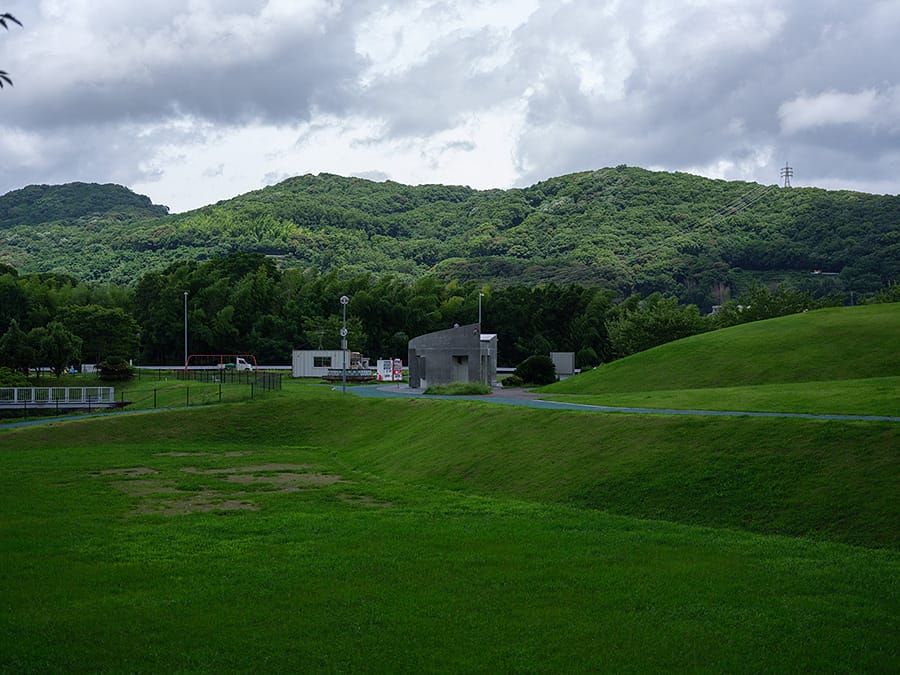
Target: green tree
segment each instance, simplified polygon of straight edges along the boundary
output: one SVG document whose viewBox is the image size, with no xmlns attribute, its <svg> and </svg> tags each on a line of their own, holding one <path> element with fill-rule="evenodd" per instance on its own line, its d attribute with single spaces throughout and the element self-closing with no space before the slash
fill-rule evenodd
<svg viewBox="0 0 900 675">
<path fill-rule="evenodd" d="M 0 363 L 14 370 L 27 374 L 33 358 L 33 350 L 28 335 L 20 327 L 18 321 L 13 320 L 5 333 L 0 339 Z"/>
<path fill-rule="evenodd" d="M 40 365 L 48 365 L 53 368 L 58 380 L 67 366 L 80 361 L 82 340 L 68 329 L 61 322 L 55 321 L 49 323 L 46 328 L 36 329 L 32 332 L 40 330 L 40 335 L 36 341 L 35 350 L 38 355 L 37 359 Z"/>
<path fill-rule="evenodd" d="M 798 313 L 823 306 L 823 301 L 816 300 L 809 293 L 779 285 L 774 292 L 770 292 L 765 286 L 754 285 L 748 291 L 741 295 L 738 301 L 730 301 L 724 304 L 715 315 L 714 322 L 717 327 L 725 327 L 733 325 Z"/>
<path fill-rule="evenodd" d="M 678 304 L 677 298 L 667 298 L 655 293 L 642 300 L 636 295 L 620 305 L 616 312 L 616 316 L 607 321 L 606 326 L 613 349 L 618 356 L 624 356 L 651 348 L 658 345 L 702 332 L 708 329 L 708 325 L 695 305 L 682 306 Z"/>
<path fill-rule="evenodd" d="M 139 340 L 138 336 L 140 329 L 136 321 L 121 308 L 108 308 L 97 305 L 71 306 L 60 312 L 60 319 L 68 329 L 82 340 L 81 356 L 89 363 L 97 363 L 111 355 L 118 355 L 130 358 L 136 355 Z"/>
<path fill-rule="evenodd" d="M 518 366 L 514 372 L 514 376 L 526 384 L 541 385 L 552 384 L 557 378 L 554 364 L 548 355 L 534 355 L 529 357 Z"/>
</svg>

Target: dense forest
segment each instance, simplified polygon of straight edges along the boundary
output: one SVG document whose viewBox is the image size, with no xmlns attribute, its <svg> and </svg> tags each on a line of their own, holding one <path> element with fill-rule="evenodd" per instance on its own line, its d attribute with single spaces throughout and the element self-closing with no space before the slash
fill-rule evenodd
<svg viewBox="0 0 900 675">
<path fill-rule="evenodd" d="M 165 207 L 152 205 L 148 199 L 115 185 L 32 186 L 0 197 L 0 259 L 23 273 L 55 273 L 87 281 L 134 285 L 148 271 L 162 271 L 177 262 L 207 260 L 238 252 L 266 254 L 279 270 L 301 269 L 301 274 L 335 274 L 344 279 L 370 274 L 413 283 L 428 278 L 501 287 L 575 284 L 606 289 L 618 297 L 658 292 L 698 306 L 703 313 L 759 284 L 773 288 L 781 282 L 814 296 L 875 293 L 900 277 L 900 197 L 806 188 L 784 188 L 619 167 L 553 178 L 523 189 L 477 191 L 466 187 L 434 185 L 410 186 L 323 174 L 295 177 L 273 186 L 183 214 L 167 215 Z"/>
<path fill-rule="evenodd" d="M 405 356 L 407 341 L 418 334 L 475 321 L 482 298 L 484 332 L 498 333 L 500 365 L 516 365 L 531 355 L 557 351 L 576 351 L 578 367 L 588 367 L 677 338 L 728 325 L 832 304 L 900 300 L 900 197 L 759 185 L 621 167 L 554 178 L 523 189 L 479 191 L 457 186 L 409 186 L 328 175 L 302 176 L 188 213 L 169 215 L 166 208 L 117 185 L 32 186 L 0 196 L 0 365 L 17 370 L 119 357 L 146 364 L 178 364 L 183 360 L 185 293 L 191 353 L 253 353 L 261 363 L 287 363 L 292 349 L 338 346 L 342 295 L 349 295 L 350 347 L 373 358 Z"/>
<path fill-rule="evenodd" d="M 260 254 L 238 253 L 206 261 L 176 263 L 164 270 L 147 272 L 133 287 L 85 282 L 54 273 L 21 274 L 12 267 L 0 265 L 0 365 L 24 372 L 36 366 L 54 366 L 58 371 L 70 364 L 120 358 L 144 364 L 183 364 L 185 302 L 187 310 L 188 348 L 191 353 L 253 353 L 262 364 L 288 364 L 292 348 L 338 348 L 342 323 L 340 297 L 348 294 L 349 347 L 373 358 L 405 357 L 410 337 L 477 320 L 479 297 L 482 303 L 483 331 L 498 334 L 500 365 L 515 366 L 531 355 L 559 351 L 574 351 L 578 367 L 588 367 L 678 338 L 729 325 L 845 302 L 840 293 L 823 299 L 795 289 L 754 287 L 737 301 L 729 301 L 713 316 L 703 316 L 696 305 L 680 305 L 676 298 L 656 293 L 619 298 L 614 291 L 596 286 L 548 283 L 537 286 L 446 282 L 432 275 L 411 281 L 390 275 L 321 273 L 293 268 L 281 271 L 272 259 Z M 900 302 L 900 286 L 894 285 L 868 300 Z"/>
</svg>

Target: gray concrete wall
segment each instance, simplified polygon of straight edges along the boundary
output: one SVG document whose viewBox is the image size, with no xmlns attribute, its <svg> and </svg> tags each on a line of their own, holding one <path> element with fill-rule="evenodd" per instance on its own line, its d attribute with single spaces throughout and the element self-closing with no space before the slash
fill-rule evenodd
<svg viewBox="0 0 900 675">
<path fill-rule="evenodd" d="M 496 379 L 496 337 L 486 341 L 482 340 L 478 324 L 469 324 L 431 333 L 413 338 L 409 343 L 408 353 L 409 373 L 409 385 L 416 388 L 424 386 L 446 384 L 454 382 L 473 382 L 486 381 L 491 385 Z"/>
</svg>

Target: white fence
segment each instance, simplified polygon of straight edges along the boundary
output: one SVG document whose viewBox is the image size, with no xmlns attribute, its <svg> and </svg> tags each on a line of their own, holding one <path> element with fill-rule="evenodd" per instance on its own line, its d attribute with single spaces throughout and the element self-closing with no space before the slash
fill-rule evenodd
<svg viewBox="0 0 900 675">
<path fill-rule="evenodd" d="M 106 406 L 115 404 L 114 387 L 6 387 L 0 389 L 0 407 L 9 408 L 15 408 L 27 406 L 52 406 L 65 407 Z"/>
</svg>

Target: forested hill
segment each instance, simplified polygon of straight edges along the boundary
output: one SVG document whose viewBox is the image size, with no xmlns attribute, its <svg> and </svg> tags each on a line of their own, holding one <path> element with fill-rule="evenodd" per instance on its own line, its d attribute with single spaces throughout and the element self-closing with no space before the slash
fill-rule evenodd
<svg viewBox="0 0 900 675">
<path fill-rule="evenodd" d="M 662 291 L 704 306 L 725 298 L 731 290 L 754 279 L 770 280 L 790 277 L 822 288 L 868 291 L 900 277 L 900 197 L 804 188 L 785 189 L 752 183 L 712 180 L 681 173 L 652 172 L 627 166 L 555 177 L 523 189 L 478 191 L 465 187 L 434 185 L 410 186 L 323 174 L 295 177 L 273 186 L 183 214 L 163 216 L 157 211 L 140 218 L 92 217 L 89 223 L 56 213 L 35 227 L 34 218 L 16 221 L 9 208 L 0 211 L 6 241 L 0 240 L 0 260 L 25 271 L 57 271 L 83 278 L 131 283 L 142 273 L 185 259 L 203 259 L 239 250 L 266 253 L 285 266 L 313 267 L 321 271 L 393 273 L 409 279 L 432 274 L 442 278 L 503 283 L 574 282 L 612 287 L 624 293 Z M 841 274 L 837 277 L 812 274 L 816 271 Z"/>
<path fill-rule="evenodd" d="M 166 215 L 168 211 L 167 207 L 154 205 L 148 197 L 139 195 L 124 187 L 112 184 L 103 185 L 75 182 L 62 185 L 32 185 L 0 196 L 0 230 L 18 225 L 34 225 L 59 221 L 71 221 L 93 216 L 128 213 L 145 218 Z"/>
</svg>

